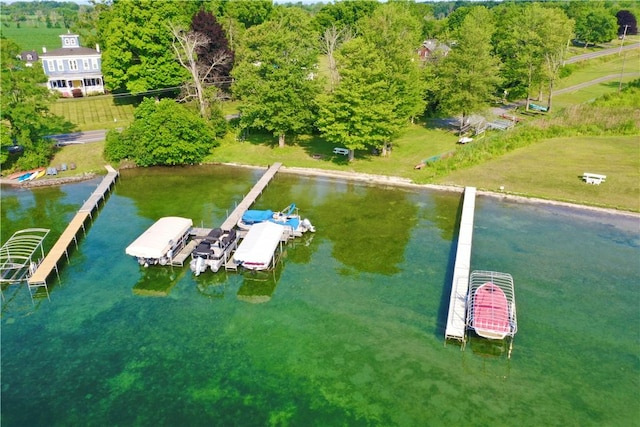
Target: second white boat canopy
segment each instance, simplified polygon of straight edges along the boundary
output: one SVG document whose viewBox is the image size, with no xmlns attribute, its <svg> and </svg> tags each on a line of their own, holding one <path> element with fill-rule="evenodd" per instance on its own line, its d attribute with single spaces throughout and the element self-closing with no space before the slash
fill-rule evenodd
<svg viewBox="0 0 640 427">
<path fill-rule="evenodd" d="M 252 225 L 250 229 L 245 237 L 238 247 L 234 255 L 234 260 L 246 268 L 250 269 L 261 270 L 269 268 L 276 249 L 282 238 L 285 227 L 268 221 Z"/>
</svg>

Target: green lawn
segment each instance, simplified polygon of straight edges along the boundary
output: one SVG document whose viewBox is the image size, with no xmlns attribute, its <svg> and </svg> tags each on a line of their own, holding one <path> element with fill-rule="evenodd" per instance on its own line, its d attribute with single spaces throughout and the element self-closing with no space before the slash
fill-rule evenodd
<svg viewBox="0 0 640 427">
<path fill-rule="evenodd" d="M 108 163 L 103 158 L 104 142 L 97 142 L 88 144 L 68 145 L 57 149 L 53 159 L 49 165 L 57 167 L 64 163 L 68 165 L 72 163 L 76 164 L 76 169 L 59 172 L 58 177 L 72 176 L 81 175 L 85 173 L 96 173 L 101 174 L 106 173 L 105 165 Z"/>
<path fill-rule="evenodd" d="M 234 136 L 230 135 L 222 141 L 221 146 L 214 149 L 212 154 L 204 160 L 208 162 L 237 162 L 245 164 L 264 166 L 277 162 L 292 166 L 398 176 L 414 179 L 420 178 L 420 173 L 413 168 L 424 159 L 456 149 L 457 137 L 452 133 L 444 130 L 428 129 L 421 125 L 411 125 L 401 137 L 394 141 L 391 153 L 383 157 L 364 150 L 356 152 L 356 161 L 349 163 L 346 156 L 332 154 L 335 144 L 330 144 L 318 137 L 304 136 L 288 141 L 286 147 L 277 148 L 277 138 L 264 134 L 249 134 L 243 143 L 236 141 Z"/>
<path fill-rule="evenodd" d="M 633 80 L 640 78 L 640 73 L 637 76 L 631 77 L 616 78 L 583 88 L 553 96 L 552 107 L 556 109 L 573 105 L 592 101 L 604 95 L 617 91 L 620 86 L 620 82 L 622 79 L 622 87 L 624 88 L 626 84 Z"/>
<path fill-rule="evenodd" d="M 18 44 L 22 50 L 34 50 L 40 54 L 42 53 L 42 47 L 46 47 L 48 51 L 62 47 L 61 42 L 60 35 L 68 33 L 65 28 L 46 28 L 43 23 L 40 27 L 34 27 L 22 23 L 21 28 L 17 28 L 14 22 L 8 26 L 0 25 L 0 35 L 4 37 L 12 40 Z"/>
<path fill-rule="evenodd" d="M 133 97 L 127 97 L 121 98 L 108 95 L 82 98 L 72 98 L 60 99 L 51 106 L 51 112 L 64 117 L 76 125 L 78 129 L 84 131 L 88 130 L 109 129 L 128 126 L 133 120 L 133 115 L 134 109 L 137 104 L 137 98 Z"/>
<path fill-rule="evenodd" d="M 640 73 L 640 49 L 635 49 L 632 51 L 623 52 L 620 56 L 616 55 L 610 55 L 590 60 L 584 64 L 570 65 L 575 68 L 571 75 L 564 78 L 557 83 L 555 89 L 561 89 L 596 79 L 600 77 L 611 75 L 620 75 L 624 65 L 624 73 Z"/>
<path fill-rule="evenodd" d="M 505 192 L 540 198 L 557 200 L 590 205 L 611 207 L 639 212 L 640 208 L 640 136 L 556 138 L 544 141 L 512 152 L 499 158 L 471 168 L 456 171 L 437 181 L 441 184 L 450 184 L 462 186 L 474 186 L 484 190 L 497 191 L 503 185 Z M 581 180 L 581 175 L 586 172 L 607 175 L 606 181 L 600 185 L 588 185 Z"/>
</svg>

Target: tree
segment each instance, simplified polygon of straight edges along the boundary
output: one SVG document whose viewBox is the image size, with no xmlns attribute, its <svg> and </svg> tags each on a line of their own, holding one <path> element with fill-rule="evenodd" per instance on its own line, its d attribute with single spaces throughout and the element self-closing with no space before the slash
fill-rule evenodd
<svg viewBox="0 0 640 427">
<path fill-rule="evenodd" d="M 209 38 L 203 33 L 192 31 L 187 32 L 169 24 L 174 38 L 172 46 L 180 63 L 191 74 L 191 80 L 183 85 L 185 96 L 185 100 L 194 97 L 198 103 L 201 117 L 206 118 L 208 114 L 210 102 L 205 92 L 209 84 L 207 82 L 215 69 L 226 64 L 230 59 L 226 51 L 222 50 L 215 54 L 207 55 L 207 62 L 200 61 L 197 52 L 210 44 Z"/>
<path fill-rule="evenodd" d="M 380 148 L 390 140 L 399 130 L 401 126 L 394 112 L 397 106 L 396 100 L 388 94 L 389 85 L 386 79 L 386 65 L 373 44 L 368 43 L 362 38 L 356 38 L 344 44 L 337 54 L 340 83 L 332 93 L 320 97 L 320 111 L 318 117 L 317 126 L 324 138 L 331 142 L 343 145 L 349 149 L 349 161 L 354 160 L 354 149 Z"/>
<path fill-rule="evenodd" d="M 320 81 L 313 74 L 317 64 L 316 40 L 303 36 L 310 34 L 310 30 L 302 31 L 299 27 L 295 33 L 282 20 L 266 22 L 247 30 L 242 47 L 237 52 L 237 61 L 232 74 L 235 80 L 232 87 L 233 93 L 243 101 L 240 108 L 241 115 L 240 122 L 243 128 L 265 129 L 279 138 L 279 146 L 284 147 L 286 134 L 299 134 L 310 129 L 315 117 L 315 99 L 320 90 Z M 299 22 L 298 26 L 309 26 L 309 18 L 304 22 Z M 300 14 L 298 21 L 303 19 Z M 289 8 L 285 10 L 296 10 Z"/>
<path fill-rule="evenodd" d="M 343 1 L 327 4 L 322 7 L 315 16 L 314 20 L 316 26 L 321 34 L 326 29 L 334 26 L 340 30 L 346 27 L 355 28 L 358 21 L 363 17 L 370 16 L 373 12 L 380 4 L 374 0 L 360 0 L 358 1 Z"/>
<path fill-rule="evenodd" d="M 422 29 L 421 22 L 411 14 L 408 5 L 401 3 L 391 3 L 379 6 L 370 17 L 361 19 L 359 26 L 364 38 L 373 45 L 384 63 L 387 71 L 386 76 L 389 96 L 395 99 L 396 105 L 394 112 L 396 119 L 403 125 L 424 113 L 425 103 L 423 98 L 425 90 L 424 83 L 421 79 L 420 69 L 416 49 L 422 43 Z"/>
<path fill-rule="evenodd" d="M 29 169 L 47 164 L 53 152 L 53 146 L 50 140 L 42 137 L 51 134 L 72 131 L 73 125 L 62 118 L 49 112 L 49 105 L 55 98 L 42 83 L 48 81 L 41 67 L 25 67 L 16 57 L 20 52 L 20 47 L 12 41 L 4 38 L 0 38 L 1 71 L 0 78 L 0 119 L 3 123 L 3 144 L 7 141 L 24 146 L 24 152 L 16 161 L 16 165 L 23 169 Z"/>
<path fill-rule="evenodd" d="M 273 4 L 271 0 L 234 1 L 228 1 L 222 0 L 220 7 L 218 7 L 220 13 L 233 19 L 242 24 L 246 28 L 262 24 L 268 20 L 273 9 Z"/>
<path fill-rule="evenodd" d="M 634 14 L 628 10 L 621 10 L 616 13 L 616 16 L 618 24 L 618 36 L 629 35 L 637 35 L 638 31 L 637 26 L 637 22 L 636 18 Z"/>
<path fill-rule="evenodd" d="M 616 17 L 612 15 L 609 11 L 602 7 L 600 8 L 592 8 L 586 9 L 575 18 L 575 26 L 576 38 L 585 43 L 585 48 L 590 44 L 594 44 L 608 42 L 615 38 L 618 30 L 618 25 Z"/>
<path fill-rule="evenodd" d="M 234 52 L 230 49 L 229 44 L 223 28 L 217 21 L 214 15 L 201 9 L 193 18 L 191 24 L 191 30 L 203 34 L 208 37 L 209 42 L 205 45 L 201 46 L 197 51 L 197 61 L 200 67 L 208 69 L 212 64 L 216 64 L 207 75 L 205 79 L 207 83 L 213 84 L 220 89 L 225 90 L 230 88 L 231 81 L 230 72 L 233 67 L 234 61 Z M 226 58 L 223 62 L 220 58 Z"/>
<path fill-rule="evenodd" d="M 127 159 L 133 160 L 139 166 L 172 165 L 193 164 L 199 162 L 218 144 L 215 140 L 215 134 L 207 122 L 185 106 L 168 99 L 157 101 L 151 98 L 146 98 L 136 109 L 134 115 L 134 122 L 121 133 L 113 130 L 108 133 L 105 148 L 105 157 L 112 161 Z"/>
<path fill-rule="evenodd" d="M 330 75 L 331 91 L 335 88 L 339 81 L 339 75 L 337 70 L 337 66 L 335 58 L 335 52 L 343 43 L 353 38 L 353 34 L 349 27 L 343 27 L 342 29 L 338 29 L 334 24 L 324 30 L 324 32 L 321 37 L 320 44 L 320 51 L 327 56 Z"/>
<path fill-rule="evenodd" d="M 125 90 L 135 93 L 139 93 L 154 89 L 178 87 L 188 78 L 188 74 L 175 59 L 172 43 L 173 38 L 168 23 L 187 28 L 193 15 L 199 9 L 199 3 L 187 1 L 153 2 L 134 0 L 126 0 L 113 3 L 100 24 L 100 33 L 104 35 L 103 44 L 102 71 L 105 77 L 105 84 L 108 90 Z"/>
<path fill-rule="evenodd" d="M 465 18 L 457 33 L 457 44 L 441 62 L 438 72 L 438 82 L 440 86 L 440 108 L 446 113 L 462 113 L 461 126 L 467 125 L 469 114 L 485 108 L 495 95 L 497 87 L 501 80 L 499 76 L 500 60 L 492 55 L 491 39 L 494 29 L 494 25 L 487 9 L 483 7 L 475 7 Z"/>
<path fill-rule="evenodd" d="M 528 109 L 532 91 L 536 89 L 541 89 L 543 84 L 549 81 L 552 87 L 564 59 L 566 47 L 573 34 L 573 21 L 568 19 L 562 10 L 555 8 L 544 7 L 536 3 L 531 3 L 524 5 L 510 4 L 496 9 L 496 20 L 499 24 L 494 38 L 497 52 L 504 62 L 502 72 L 505 82 L 504 87 L 511 95 L 516 97 L 525 96 L 527 100 L 526 109 Z"/>
<path fill-rule="evenodd" d="M 551 111 L 553 90 L 555 82 L 559 77 L 559 72 L 564 63 L 568 41 L 573 35 L 574 21 L 570 19 L 559 9 L 547 9 L 544 25 L 541 31 L 545 34 L 544 39 L 544 49 L 543 49 L 546 67 L 546 78 L 548 82 L 548 90 L 547 111 Z"/>
</svg>

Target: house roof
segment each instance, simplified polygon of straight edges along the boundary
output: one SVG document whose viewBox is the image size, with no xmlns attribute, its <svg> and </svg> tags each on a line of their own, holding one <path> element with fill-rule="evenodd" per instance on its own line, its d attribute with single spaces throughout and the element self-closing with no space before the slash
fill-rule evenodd
<svg viewBox="0 0 640 427">
<path fill-rule="evenodd" d="M 97 55 L 101 54 L 97 50 L 89 48 L 84 47 L 70 48 L 61 48 L 50 51 L 40 54 L 41 57 L 69 56 L 80 56 Z"/>
<path fill-rule="evenodd" d="M 35 50 L 31 50 L 29 51 L 25 51 L 21 52 L 20 57 L 21 55 L 21 60 L 26 61 L 37 61 L 38 59 L 38 54 Z"/>
</svg>

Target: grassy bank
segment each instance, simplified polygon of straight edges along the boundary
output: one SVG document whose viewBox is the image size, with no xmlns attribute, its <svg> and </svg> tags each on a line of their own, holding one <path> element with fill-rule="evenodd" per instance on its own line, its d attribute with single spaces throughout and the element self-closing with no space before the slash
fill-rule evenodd
<svg viewBox="0 0 640 427">
<path fill-rule="evenodd" d="M 440 184 L 468 185 L 491 191 L 499 191 L 502 185 L 506 193 L 564 201 L 595 206 L 603 206 L 640 212 L 640 140 L 638 136 L 587 136 L 582 137 L 559 138 L 549 139 L 511 152 L 482 164 L 455 171 L 434 181 Z M 588 185 L 580 178 L 584 172 L 603 174 L 608 177 L 602 185 Z"/>
</svg>

